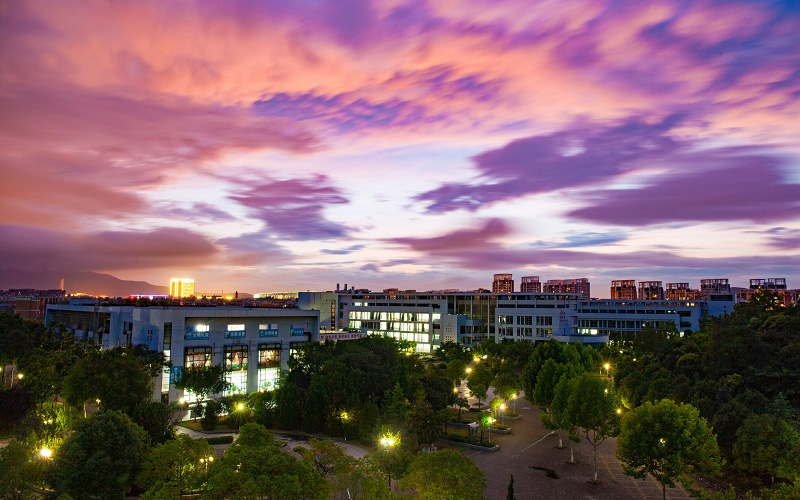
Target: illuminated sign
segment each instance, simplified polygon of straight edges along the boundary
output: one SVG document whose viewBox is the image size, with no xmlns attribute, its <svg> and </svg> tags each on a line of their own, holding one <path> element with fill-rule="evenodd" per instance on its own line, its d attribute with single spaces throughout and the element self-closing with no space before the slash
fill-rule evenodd
<svg viewBox="0 0 800 500">
<path fill-rule="evenodd" d="M 278 330 L 278 324 L 259 324 L 259 338 L 270 337 L 276 337 L 279 335 Z"/>
<path fill-rule="evenodd" d="M 209 338 L 210 329 L 208 325 L 186 325 L 185 336 L 185 340 L 208 340 Z"/>
<path fill-rule="evenodd" d="M 225 338 L 230 339 L 246 338 L 245 324 L 231 324 L 227 326 Z"/>
<path fill-rule="evenodd" d="M 294 336 L 304 336 L 305 334 L 305 329 L 303 328 L 292 328 L 291 331 L 291 335 Z"/>
</svg>

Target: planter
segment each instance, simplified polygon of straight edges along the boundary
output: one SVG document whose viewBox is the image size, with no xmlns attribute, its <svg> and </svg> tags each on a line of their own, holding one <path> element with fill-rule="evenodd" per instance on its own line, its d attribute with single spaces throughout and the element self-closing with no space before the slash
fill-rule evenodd
<svg viewBox="0 0 800 500">
<path fill-rule="evenodd" d="M 519 414 L 518 414 L 514 416 L 505 415 L 507 416 L 503 417 L 507 420 L 512 420 L 514 421 L 519 420 L 523 417 Z"/>
<path fill-rule="evenodd" d="M 453 441 L 446 439 L 442 438 L 437 441 L 439 441 L 453 445 L 483 451 L 490 452 L 494 452 L 500 450 L 500 446 L 496 444 L 491 447 L 484 446 L 467 443 L 457 441 Z"/>
<path fill-rule="evenodd" d="M 496 429 L 492 428 L 492 432 L 498 434 L 511 434 L 512 432 L 511 428 L 503 429 Z"/>
</svg>

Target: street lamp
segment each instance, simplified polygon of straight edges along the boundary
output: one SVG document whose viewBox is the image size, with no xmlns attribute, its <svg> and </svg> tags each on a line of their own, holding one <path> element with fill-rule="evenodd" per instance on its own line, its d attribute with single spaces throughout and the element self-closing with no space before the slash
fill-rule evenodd
<svg viewBox="0 0 800 500">
<path fill-rule="evenodd" d="M 454 387 L 453 390 L 453 392 L 457 394 L 458 392 L 458 387 Z"/>
<path fill-rule="evenodd" d="M 471 367 L 467 367 L 466 369 L 466 373 L 469 374 L 472 372 L 472 368 Z"/>
<path fill-rule="evenodd" d="M 505 403 L 501 403 L 498 408 L 499 408 L 500 412 L 501 420 L 501 422 L 504 426 L 504 419 L 506 407 Z"/>
<path fill-rule="evenodd" d="M 381 438 L 379 442 L 383 447 L 384 452 L 386 452 L 396 444 L 396 440 L 391 434 L 387 434 Z M 391 491 L 391 473 L 388 467 L 387 469 L 387 479 L 389 488 Z"/>
<path fill-rule="evenodd" d="M 346 435 L 346 431 L 347 429 L 345 424 L 349 421 L 350 417 L 350 416 L 346 411 L 342 411 L 340 414 L 340 418 L 343 424 L 342 426 L 344 433 L 344 438 L 345 442 L 347 440 Z"/>
<path fill-rule="evenodd" d="M 178 401 L 179 405 L 184 405 L 186 401 L 184 397 L 180 397 Z"/>
<path fill-rule="evenodd" d="M 610 367 L 611 367 L 609 363 L 606 363 L 602 366 L 606 369 L 607 373 L 607 376 L 610 376 Z"/>
<path fill-rule="evenodd" d="M 491 444 L 491 429 L 492 424 L 497 421 L 493 418 L 494 417 L 488 416 L 486 420 L 487 424 L 488 436 L 488 443 Z"/>
<path fill-rule="evenodd" d="M 244 410 L 245 406 L 243 403 L 238 403 L 237 406 L 237 410 L 240 411 Z"/>
<path fill-rule="evenodd" d="M 52 454 L 52 450 L 46 447 L 43 447 L 39 452 L 39 454 L 42 458 L 47 459 L 51 458 Z"/>
<path fill-rule="evenodd" d="M 617 408 L 616 412 L 619 416 L 622 412 L 622 409 L 621 408 Z"/>
<path fill-rule="evenodd" d="M 476 357 L 473 358 L 473 360 L 476 364 L 477 363 L 481 360 L 481 358 L 476 356 Z"/>
<path fill-rule="evenodd" d="M 22 373 L 18 373 L 17 376 L 18 379 L 21 380 L 24 378 L 24 374 Z"/>
</svg>

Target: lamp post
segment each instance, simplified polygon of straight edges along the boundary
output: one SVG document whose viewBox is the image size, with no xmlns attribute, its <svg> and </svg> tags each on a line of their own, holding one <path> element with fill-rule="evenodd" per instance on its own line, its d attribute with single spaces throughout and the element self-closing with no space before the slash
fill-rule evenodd
<svg viewBox="0 0 800 500">
<path fill-rule="evenodd" d="M 505 403 L 501 403 L 498 408 L 500 412 L 501 420 L 501 424 L 504 425 L 504 419 L 506 407 Z"/>
<path fill-rule="evenodd" d="M 491 425 L 496 421 L 493 417 L 489 416 L 488 416 L 486 420 L 487 424 L 488 438 L 488 443 L 491 444 Z"/>
<path fill-rule="evenodd" d="M 610 369 L 611 365 L 609 363 L 605 363 L 603 366 L 607 373 L 607 377 L 610 377 Z"/>
<path fill-rule="evenodd" d="M 350 418 L 350 416 L 346 411 L 342 411 L 340 414 L 340 418 L 342 422 L 342 426 L 344 434 L 344 438 L 345 442 L 347 440 L 346 435 L 346 425 Z"/>
<path fill-rule="evenodd" d="M 390 435 L 386 435 L 380 439 L 380 443 L 383 447 L 384 453 L 388 453 L 389 450 L 394 446 L 396 442 L 394 437 Z M 391 472 L 389 468 L 387 468 L 387 475 L 388 485 L 391 491 Z"/>
<path fill-rule="evenodd" d="M 516 415 L 517 396 L 517 395 L 515 392 L 511 397 L 512 410 Z"/>
</svg>

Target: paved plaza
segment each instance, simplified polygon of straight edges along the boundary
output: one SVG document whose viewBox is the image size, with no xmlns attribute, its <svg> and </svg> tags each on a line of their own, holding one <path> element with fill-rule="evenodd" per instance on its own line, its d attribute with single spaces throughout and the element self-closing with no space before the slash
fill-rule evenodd
<svg viewBox="0 0 800 500">
<path fill-rule="evenodd" d="M 510 473 L 514 475 L 515 495 L 518 500 L 574 499 L 601 500 L 661 500 L 661 486 L 651 478 L 644 480 L 635 480 L 623 474 L 621 465 L 614 455 L 615 443 L 613 439 L 607 439 L 598 449 L 598 477 L 602 484 L 593 484 L 586 481 L 593 477 L 592 458 L 592 447 L 584 440 L 575 446 L 576 465 L 566 464 L 570 456 L 568 447 L 562 450 L 557 449 L 558 437 L 549 435 L 540 422 L 538 408 L 521 398 L 516 407 L 522 418 L 516 421 L 506 420 L 513 433 L 509 435 L 492 434 L 492 441 L 501 444 L 501 450 L 494 452 L 485 452 L 457 447 L 465 455 L 470 456 L 485 473 L 487 481 L 486 496 L 492 500 L 505 500 Z M 683 488 L 667 489 L 667 498 L 675 500 L 691 498 Z M 569 446 L 565 438 L 564 445 Z M 465 393 L 465 386 L 460 389 Z"/>
</svg>

